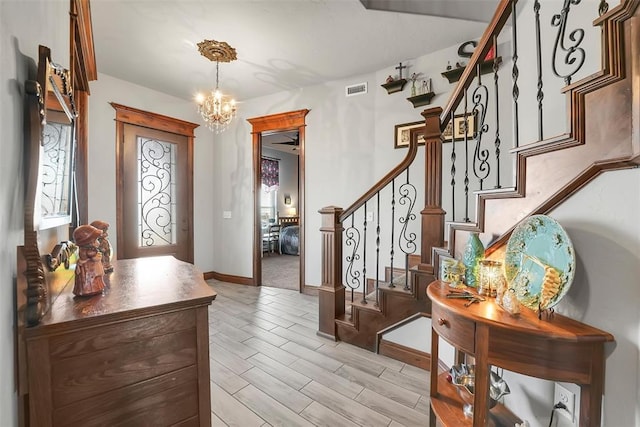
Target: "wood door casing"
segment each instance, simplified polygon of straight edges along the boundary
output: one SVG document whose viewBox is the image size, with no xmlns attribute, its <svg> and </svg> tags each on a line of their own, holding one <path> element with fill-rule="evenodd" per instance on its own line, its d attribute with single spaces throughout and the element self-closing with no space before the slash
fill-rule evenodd
<svg viewBox="0 0 640 427">
<path fill-rule="evenodd" d="M 118 258 L 132 258 L 163 255 L 172 255 L 181 260 L 193 263 L 193 131 L 198 125 L 169 117 L 143 111 L 113 103 L 111 104 L 116 110 L 116 121 L 117 193 L 117 228 Z M 138 240 L 138 178 L 137 155 L 138 136 L 164 142 L 170 144 L 175 144 L 176 152 L 176 193 L 175 213 L 176 243 L 153 247 L 140 247 Z"/>
<path fill-rule="evenodd" d="M 306 126 L 305 119 L 310 110 L 304 109 L 248 119 L 252 127 L 253 167 L 254 189 L 254 230 L 253 259 L 253 273 L 252 284 L 259 287 L 262 283 L 262 266 L 261 262 L 262 250 L 260 215 L 260 204 L 261 178 L 260 163 L 262 147 L 262 133 L 266 131 L 278 131 L 297 130 L 299 134 L 299 173 L 298 214 L 300 223 L 299 242 L 299 255 L 300 259 L 299 278 L 299 289 L 302 293 L 305 289 L 305 266 L 304 259 L 305 233 L 304 229 L 305 195 L 305 130 Z"/>
</svg>

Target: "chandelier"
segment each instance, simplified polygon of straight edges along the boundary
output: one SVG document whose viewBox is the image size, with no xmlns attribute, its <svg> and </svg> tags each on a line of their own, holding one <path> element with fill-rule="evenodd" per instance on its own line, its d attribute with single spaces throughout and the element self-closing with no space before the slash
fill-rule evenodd
<svg viewBox="0 0 640 427">
<path fill-rule="evenodd" d="M 219 62 L 230 62 L 237 59 L 236 50 L 225 42 L 220 42 L 213 40 L 204 40 L 198 44 L 198 49 L 201 54 L 210 60 L 216 63 L 216 80 L 215 89 L 208 94 L 198 94 L 195 99 L 198 104 L 198 111 L 207 125 L 209 129 L 218 133 L 224 131 L 228 125 L 236 115 L 236 104 L 235 100 L 223 95 L 219 90 Z"/>
</svg>

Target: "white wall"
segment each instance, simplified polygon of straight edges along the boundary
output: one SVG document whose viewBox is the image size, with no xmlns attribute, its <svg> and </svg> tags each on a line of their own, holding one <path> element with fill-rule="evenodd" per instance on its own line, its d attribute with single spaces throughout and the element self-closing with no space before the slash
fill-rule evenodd
<svg viewBox="0 0 640 427">
<path fill-rule="evenodd" d="M 320 272 L 321 246 L 319 209 L 331 205 L 347 207 L 405 157 L 406 149 L 393 150 L 395 125 L 424 120 L 420 113 L 427 108 L 444 104 L 454 86 L 440 75 L 449 60 L 456 62 L 457 45 L 435 53 L 402 62 L 411 66 L 404 74 L 421 73 L 420 79 L 432 78 L 433 91 L 437 94 L 430 106 L 415 108 L 406 99 L 410 94 L 410 81 L 402 92 L 389 95 L 381 85 L 389 74 L 394 74 L 396 64 L 369 74 L 249 100 L 240 104 L 237 121 L 224 133 L 216 137 L 222 141 L 215 144 L 214 165 L 214 199 L 221 203 L 215 207 L 214 220 L 214 270 L 229 274 L 247 277 L 252 277 L 251 257 L 237 257 L 238 253 L 250 253 L 252 248 L 253 206 L 252 188 L 251 127 L 245 119 L 306 108 L 311 110 L 306 118 L 305 145 L 306 215 L 304 219 L 306 241 L 305 252 L 306 274 L 305 281 L 306 285 L 319 285 L 321 281 Z M 368 93 L 359 96 L 345 97 L 345 85 L 368 82 Z M 423 183 L 423 151 L 421 148 L 412 173 L 412 182 Z M 232 211 L 232 218 L 222 221 L 222 211 Z M 423 206 L 423 194 L 419 188 L 417 207 Z"/>
<path fill-rule="evenodd" d="M 117 259 L 118 253 L 115 230 L 116 226 L 116 164 L 115 109 L 109 104 L 112 102 L 196 123 L 201 123 L 194 103 L 180 99 L 99 73 L 98 80 L 90 83 L 88 169 L 89 208 L 88 215 L 89 221 L 100 219 L 110 223 L 113 231 L 111 240 Z M 202 271 L 211 271 L 213 266 L 212 248 L 214 239 L 212 221 L 214 202 L 211 186 L 213 179 L 213 158 L 214 134 L 203 125 L 195 129 L 194 155 L 194 264 Z"/>
<path fill-rule="evenodd" d="M 17 425 L 17 399 L 14 372 L 14 344 L 15 310 L 16 246 L 23 244 L 23 201 L 24 197 L 22 160 L 23 132 L 23 112 L 24 80 L 35 78 L 39 44 L 50 47 L 55 61 L 67 67 L 69 62 L 69 3 L 61 1 L 2 1 L 0 3 L 0 102 L 0 145 L 2 152 L 0 159 L 0 235 L 3 241 L 0 253 L 0 298 L 0 362 L 0 419 L 3 425 Z"/>
<path fill-rule="evenodd" d="M 603 426 L 635 426 L 640 407 L 639 393 L 640 349 L 640 289 L 637 285 L 640 270 L 640 169 L 606 172 L 549 214 L 565 228 L 573 243 L 577 259 L 576 275 L 570 290 L 556 309 L 560 313 L 611 333 L 616 342 L 605 346 L 606 365 Z M 553 383 L 534 379 L 515 374 L 505 373 L 505 377 L 513 393 L 506 398 L 506 404 L 520 416 L 529 420 L 532 427 L 548 425 L 553 395 Z"/>
<path fill-rule="evenodd" d="M 549 214 L 561 223 L 569 235 L 575 248 L 577 263 L 575 279 L 570 290 L 556 309 L 560 313 L 614 334 L 615 342 L 605 345 L 606 365 L 603 426 L 637 426 L 640 412 L 640 305 L 640 289 L 637 285 L 637 279 L 640 275 L 640 224 L 637 220 L 640 214 L 640 169 L 606 172 Z M 505 371 L 504 376 L 512 392 L 503 401 L 520 417 L 529 421 L 532 427 L 547 427 L 553 401 L 554 383 Z M 430 345 L 430 318 L 420 318 L 387 334 L 383 338 L 396 343 L 427 352 Z M 451 346 L 441 339 L 440 359 L 450 367 L 453 361 Z M 570 426 L 564 418 L 556 416 L 557 426 Z M 579 388 L 572 384 L 566 384 L 573 391 L 579 394 Z"/>
</svg>

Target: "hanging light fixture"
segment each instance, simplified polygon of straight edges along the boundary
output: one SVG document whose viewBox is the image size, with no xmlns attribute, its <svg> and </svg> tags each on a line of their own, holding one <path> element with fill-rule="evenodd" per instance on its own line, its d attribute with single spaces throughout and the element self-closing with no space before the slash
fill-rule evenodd
<svg viewBox="0 0 640 427">
<path fill-rule="evenodd" d="M 236 104 L 235 100 L 223 95 L 219 90 L 219 62 L 230 62 L 237 59 L 236 50 L 225 42 L 220 42 L 213 40 L 204 40 L 198 44 L 198 49 L 201 54 L 210 60 L 216 63 L 216 82 L 215 89 L 208 94 L 198 94 L 195 99 L 198 104 L 198 110 L 209 129 L 218 133 L 224 131 L 228 125 L 236 115 Z"/>
</svg>

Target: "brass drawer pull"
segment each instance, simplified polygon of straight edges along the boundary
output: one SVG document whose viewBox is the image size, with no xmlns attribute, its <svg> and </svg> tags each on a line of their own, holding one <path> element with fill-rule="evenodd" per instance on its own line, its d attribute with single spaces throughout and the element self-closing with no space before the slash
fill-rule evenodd
<svg viewBox="0 0 640 427">
<path fill-rule="evenodd" d="M 443 326 L 447 325 L 447 320 L 443 319 L 444 318 L 439 318 L 437 322 L 438 322 L 438 325 Z"/>
</svg>

